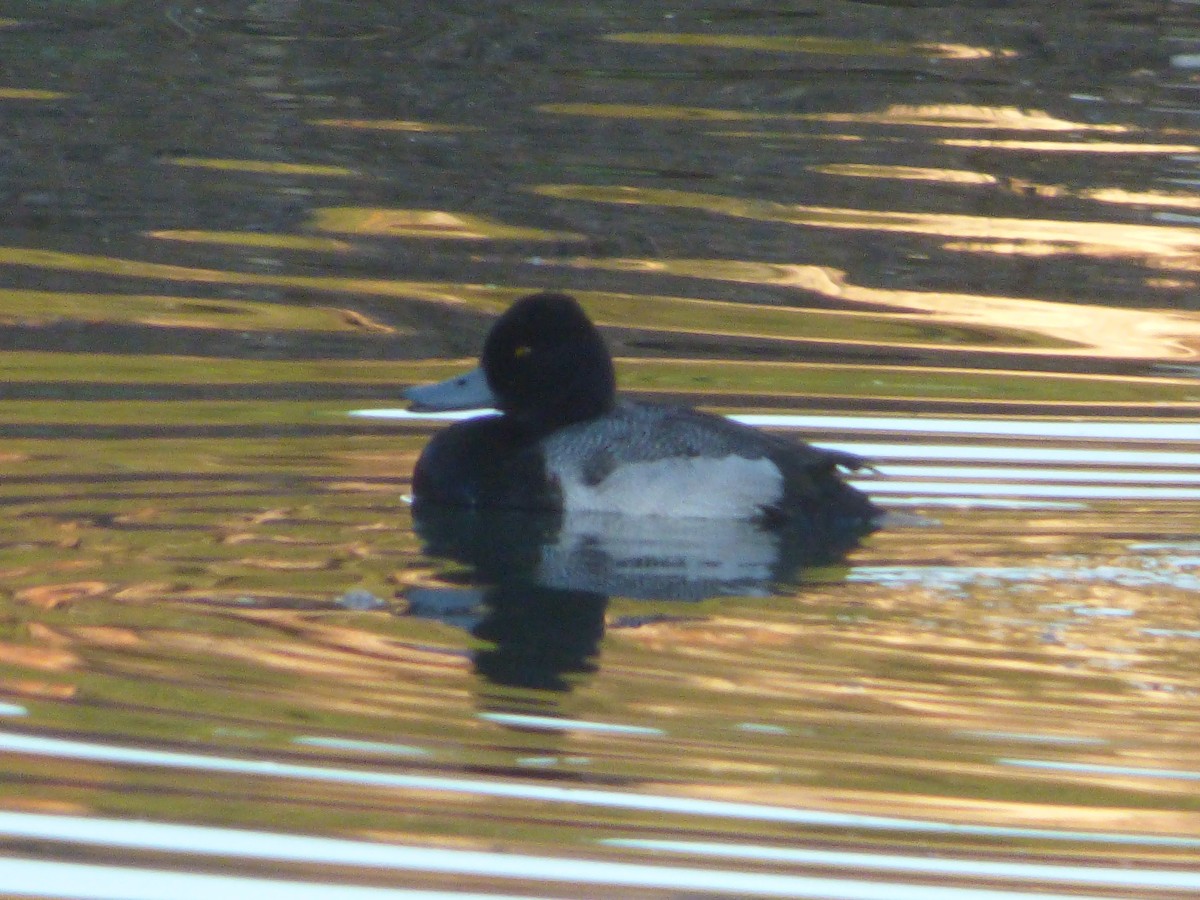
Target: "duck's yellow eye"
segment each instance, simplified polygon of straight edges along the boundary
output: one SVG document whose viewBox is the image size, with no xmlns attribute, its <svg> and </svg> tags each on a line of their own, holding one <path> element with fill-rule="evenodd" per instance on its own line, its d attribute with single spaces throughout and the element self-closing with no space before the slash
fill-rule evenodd
<svg viewBox="0 0 1200 900">
<path fill-rule="evenodd" d="M 521 359 L 528 356 L 533 352 L 531 347 L 527 345 L 519 345 L 513 352 L 513 357 L 517 359 Z"/>
</svg>

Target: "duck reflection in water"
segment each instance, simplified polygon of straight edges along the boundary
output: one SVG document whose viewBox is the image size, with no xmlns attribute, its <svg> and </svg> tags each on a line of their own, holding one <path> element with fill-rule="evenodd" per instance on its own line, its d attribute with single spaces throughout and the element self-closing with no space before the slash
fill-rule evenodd
<svg viewBox="0 0 1200 900">
<path fill-rule="evenodd" d="M 587 671 L 603 633 L 607 597 L 692 600 L 721 595 L 765 594 L 794 581 L 802 567 L 836 562 L 876 525 L 879 509 L 839 474 L 865 465 L 857 456 L 789 440 L 685 407 L 653 405 L 617 397 L 612 359 L 600 335 L 573 298 L 543 292 L 521 299 L 499 318 L 486 338 L 479 370 L 406 393 L 415 410 L 494 408 L 499 410 L 451 426 L 431 439 L 413 473 L 414 522 L 430 554 L 466 561 L 489 584 L 472 630 L 496 646 L 476 658 L 480 671 L 499 682 L 541 687 L 563 687 L 563 673 Z M 435 599 L 422 590 L 410 597 L 418 614 Z"/>
<path fill-rule="evenodd" d="M 428 555 L 462 562 L 470 568 L 467 586 L 414 588 L 408 594 L 411 614 L 437 618 L 468 630 L 491 646 L 475 653 L 476 671 L 493 681 L 515 686 L 560 690 L 569 688 L 571 675 L 592 672 L 604 630 L 609 597 L 692 602 L 720 596 L 768 596 L 797 585 L 806 569 L 839 564 L 858 541 L 859 532 L 818 533 L 808 528 L 768 527 L 742 520 L 677 519 L 580 513 L 571 515 L 499 509 L 472 509 L 418 501 L 413 506 L 414 526 Z"/>
</svg>

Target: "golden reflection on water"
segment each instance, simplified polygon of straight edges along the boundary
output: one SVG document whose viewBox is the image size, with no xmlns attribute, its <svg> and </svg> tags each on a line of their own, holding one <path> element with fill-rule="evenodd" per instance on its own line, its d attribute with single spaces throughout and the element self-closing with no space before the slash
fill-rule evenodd
<svg viewBox="0 0 1200 900">
<path fill-rule="evenodd" d="M 1127 205 L 1165 206 L 1192 209 L 1200 209 L 1200 197 L 1193 194 L 1169 193 L 1158 191 L 1133 191 L 1116 188 L 1083 189 L 1078 195 L 1083 198 L 1100 202 Z"/>
<path fill-rule="evenodd" d="M 815 570 L 769 597 L 731 597 L 687 604 L 612 598 L 597 654 L 557 692 L 505 687 L 474 672 L 483 641 L 461 626 L 414 615 L 416 590 L 473 587 L 465 567 L 426 555 L 401 497 L 431 425 L 362 426 L 344 413 L 387 385 L 440 378 L 463 361 L 149 355 L 110 345 L 94 355 L 70 347 L 0 353 L 0 464 L 0 687 L 7 730 L 251 759 L 551 787 L 588 787 L 962 823 L 1195 837 L 1200 831 L 1194 779 L 1015 768 L 1005 758 L 1200 771 L 1195 731 L 1195 501 L 989 508 L 957 499 L 874 534 L 847 564 Z M 328 178 L 308 228 L 331 236 L 175 227 L 149 231 L 152 252 L 205 255 L 207 267 L 58 251 L 0 247 L 0 263 L 46 280 L 156 279 L 239 299 L 101 293 L 0 289 L 0 317 L 19 338 L 65 323 L 270 333 L 344 332 L 407 338 L 421 302 L 495 313 L 556 265 L 633 277 L 628 292 L 580 291 L 582 303 L 632 353 L 638 340 L 676 358 L 618 358 L 623 386 L 686 395 L 704 405 L 836 398 L 836 408 L 923 410 L 918 404 L 997 402 L 1035 420 L 1066 402 L 1113 419 L 1137 404 L 1143 416 L 1200 404 L 1194 366 L 1175 366 L 1179 378 L 1096 375 L 1075 358 L 1059 373 L 986 368 L 975 352 L 1193 362 L 1200 353 L 1200 315 L 954 292 L 889 290 L 829 265 L 692 258 L 674 248 L 658 258 L 536 259 L 511 244 L 456 256 L 480 283 L 356 277 L 353 267 L 376 259 L 299 256 L 386 246 L 386 239 L 428 240 L 430 256 L 463 251 L 442 241 L 579 241 L 580 235 L 445 210 L 360 208 L 355 167 L 257 160 L 254 148 L 359 159 L 389 141 L 455 141 L 478 127 L 400 119 L 318 118 L 308 124 L 340 129 L 336 151 L 278 144 L 307 95 L 288 95 L 284 118 L 228 152 L 251 158 L 178 157 L 157 168 L 157 176 L 266 183 L 297 208 L 274 176 Z M 939 850 L 994 859 L 1194 866 L 1195 850 L 897 830 L 886 832 L 558 805 L 422 789 L 295 782 L 5 752 L 2 807 L 378 838 L 408 845 L 596 854 L 597 839 L 628 833 L 922 853 Z M 962 251 L 1062 254 L 1195 267 L 1200 229 L 790 205 L 709 194 L 566 184 L 539 188 L 545 198 L 692 209 L 756 221 L 921 236 Z M 876 111 L 776 114 L 704 108 L 705 97 L 679 91 L 680 105 L 537 103 L 558 96 L 615 96 L 577 88 L 589 75 L 572 70 L 572 86 L 521 98 L 521 109 L 614 119 L 859 126 L 876 140 L 907 153 L 950 128 L 973 140 L 939 146 L 1148 154 L 1193 150 L 1188 133 L 1152 141 L 1136 125 L 1078 122 L 1014 106 L 896 102 Z M 737 51 L 938 59 L 1008 58 L 1012 52 L 957 44 L 624 33 L 608 41 Z M 1035 191 L 1037 197 L 1195 208 L 1191 195 L 1043 184 L 951 167 L 813 161 L 818 173 Z M 654 275 L 789 289 L 823 309 L 726 302 L 653 293 Z M 772 339 L 771 353 L 854 344 L 861 366 L 702 358 L 714 335 Z M 512 711 L 653 730 L 653 737 L 506 725 L 484 715 Z M 296 271 L 226 269 L 229 248 L 296 251 Z M 824 153 L 862 134 L 787 134 Z M 897 358 L 941 362 L 937 354 L 894 349 L 951 349 L 963 365 L 888 365 Z M 457 49 L 457 35 L 416 40 L 427 60 Z M 1064 141 L 978 141 L 979 134 L 1024 132 Z M 0 89 L 0 100 L 53 100 L 65 94 Z M 50 210 L 75 213 L 73 194 L 46 192 Z M 360 612 L 339 604 L 356 588 L 378 603 Z M 296 85 L 354 84 L 351 72 Z M 71 152 L 104 158 L 103 138 Z M 654 170 L 635 154 L 633 170 L 653 184 Z M 354 295 L 394 300 L 357 311 Z M 255 71 L 250 78 L 276 91 L 284 81 Z M 1070 475 L 1105 480 L 1095 463 Z M 1046 449 L 1008 436 L 1011 450 Z M 1124 474 L 1161 476 L 1143 462 Z M 187 225 L 180 215 L 137 220 Z M 919 140 L 887 128 L 926 129 Z"/>
<path fill-rule="evenodd" d="M 804 310 L 660 297 L 656 303 L 647 305 L 645 296 L 596 292 L 594 298 L 604 297 L 607 322 L 622 310 L 629 325 L 652 329 L 768 337 L 782 340 L 888 344 L 899 346 L 936 346 L 946 343 L 988 350 L 1071 346 L 1064 342 L 992 323 L 986 330 L 957 325 L 941 325 L 912 316 L 911 310 L 899 314 Z M 364 279 L 350 277 L 271 274 L 197 268 L 101 256 L 19 248 L 0 248 L 0 262 L 62 270 L 191 282 L 302 288 L 330 292 L 357 293 L 470 306 L 496 312 L 525 291 L 518 287 Z M 376 325 L 366 316 L 352 316 L 346 320 L 371 330 Z"/>
<path fill-rule="evenodd" d="M 1175 193 L 1148 190 L 1136 191 L 1116 187 L 1071 189 L 1063 185 L 1042 184 L 1014 178 L 1004 179 L 994 175 L 959 169 L 946 169 L 897 165 L 850 163 L 831 163 L 808 166 L 809 171 L 828 175 L 906 181 L 924 181 L 947 184 L 970 185 L 1003 185 L 1013 191 L 1026 195 L 1033 194 L 1040 198 L 1057 198 L 1072 197 L 1104 203 L 1123 205 L 1200 209 L 1200 198 L 1193 194 Z"/>
<path fill-rule="evenodd" d="M 416 381 L 440 380 L 462 367 L 463 361 L 435 360 L 406 361 L 345 359 L 263 360 L 222 357 L 181 356 L 166 354 L 103 354 L 30 351 L 10 351 L 0 355 L 0 378 L 10 383 L 29 381 L 89 382 L 95 384 L 143 383 L 181 385 L 221 382 L 225 384 L 338 383 L 349 385 L 398 384 Z M 281 323 L 259 325 L 274 330 L 285 326 Z M 247 327 L 239 323 L 235 328 Z"/>
<path fill-rule="evenodd" d="M 1192 379 L 1031 372 L 1027 371 L 913 366 L 872 365 L 869 373 L 864 373 L 861 365 L 749 362 L 725 360 L 660 360 L 618 359 L 617 366 L 619 381 L 626 389 L 679 392 L 692 391 L 719 398 L 720 393 L 751 393 L 766 397 L 793 396 L 799 405 L 818 397 L 853 398 L 858 401 L 903 398 L 924 403 L 985 401 L 1016 404 L 1029 410 L 1065 404 L 1094 408 L 1098 411 L 1148 404 L 1162 410 L 1200 405 L 1200 387 Z"/>
<path fill-rule="evenodd" d="M 806 114 L 797 117 L 805 120 L 839 123 L 875 124 L 929 127 L 1032 131 L 1054 131 L 1126 133 L 1136 130 L 1128 126 L 1112 123 L 1089 123 L 1060 119 L 1040 110 L 960 104 L 912 105 L 898 104 L 879 111 L 851 113 L 833 112 Z"/>
<path fill-rule="evenodd" d="M 871 288 L 850 283 L 843 272 L 829 267 L 726 260 L 612 259 L 575 258 L 566 263 L 573 267 L 733 281 L 792 288 L 842 301 L 872 306 L 872 311 L 796 309 L 693 299 L 582 292 L 581 296 L 601 322 L 653 329 L 767 337 L 778 339 L 921 347 L 949 344 L 989 353 L 1020 351 L 1048 355 L 1174 360 L 1195 358 L 1200 337 L 1200 316 L 1195 313 L 1141 310 L 984 295 Z M 8 314 L 30 322 L 56 315 L 95 321 L 126 321 L 170 327 L 179 326 L 362 330 L 390 333 L 396 329 L 358 313 L 237 301 L 202 301 L 147 295 L 116 295 L 108 305 L 96 305 L 93 295 L 8 290 Z M 52 251 L 0 248 L 0 262 L 65 270 L 206 283 L 266 285 L 408 298 L 498 310 L 523 290 L 476 285 L 258 273 L 206 269 Z M 700 204 L 706 196 L 652 191 L 645 202 L 667 200 Z M 593 188 L 543 188 L 552 195 L 589 196 Z M 743 202 L 733 206 L 741 214 L 783 205 Z M 614 196 L 637 203 L 643 193 L 623 190 Z M 999 242 L 976 247 L 996 253 L 1003 249 Z M 1195 239 L 1200 230 L 1181 228 Z M 728 198 L 716 198 L 723 212 Z"/>
<path fill-rule="evenodd" d="M 543 104 L 538 107 L 539 112 L 561 115 L 573 115 L 599 117 L 610 117 L 616 119 L 653 119 L 669 121 L 681 120 L 688 121 L 751 121 L 796 118 L 795 114 L 750 112 L 738 110 L 698 107 L 663 105 L 596 103 L 582 103 L 557 103 Z"/>
<path fill-rule="evenodd" d="M 454 304 L 474 302 L 487 306 L 487 297 L 495 298 L 489 308 L 500 309 L 519 294 L 519 288 L 488 288 L 476 286 L 337 276 L 312 276 L 288 274 L 269 274 L 158 263 L 100 255 L 16 247 L 0 247 L 0 264 L 28 266 L 53 270 L 212 284 L 261 285 L 277 287 L 292 287 L 331 292 L 358 293 L 415 299 Z"/>
<path fill-rule="evenodd" d="M 816 227 L 928 235 L 943 238 L 976 238 L 996 240 L 1029 240 L 1060 246 L 1064 253 L 1082 254 L 1104 258 L 1142 256 L 1190 258 L 1200 251 L 1200 228 L 1086 221 L 978 216 L 960 214 L 825 207 L 658 188 L 548 184 L 532 188 L 537 194 L 564 199 L 701 210 L 727 216 Z"/>
<path fill-rule="evenodd" d="M 876 164 L 850 163 L 831 163 L 808 166 L 809 170 L 823 174 L 842 176 L 902 180 L 925 181 L 953 184 L 976 184 L 989 185 L 998 183 L 999 179 L 994 176 L 967 170 Z"/>
<path fill-rule="evenodd" d="M 943 345 L 986 352 L 1031 351 L 1048 352 L 1056 348 L 1070 348 L 1071 344 L 1012 327 L 977 328 L 969 325 L 937 323 L 909 312 L 888 313 L 761 305 L 662 295 L 577 291 L 578 297 L 590 314 L 602 323 L 643 329 L 727 336 L 744 336 L 785 341 L 917 348 Z M 641 261 L 601 260 L 596 267 L 625 271 L 628 262 L 634 271 L 649 273 L 666 270 L 656 268 L 657 260 L 648 261 L 645 269 L 639 268 Z M 564 263 L 591 269 L 591 257 Z M 817 278 L 829 276 L 821 271 L 812 274 Z M 722 263 L 717 261 L 713 271 L 721 271 Z M 680 273 L 686 270 L 686 261 L 681 261 Z"/>
<path fill-rule="evenodd" d="M 1194 153 L 1200 151 L 1200 144 L 1168 144 L 1128 142 L 1078 141 L 992 140 L 982 139 L 941 139 L 936 142 L 949 147 L 976 149 L 991 149 L 1062 153 L 1133 154 L 1163 154 Z"/>
<path fill-rule="evenodd" d="M 507 225 L 483 216 L 439 210 L 393 209 L 352 207 L 315 209 L 311 214 L 310 227 L 323 231 L 361 235 L 407 238 L 464 240 L 518 240 L 581 241 L 584 237 L 576 233 Z"/>
<path fill-rule="evenodd" d="M 276 303 L 162 295 L 87 293 L 0 288 L 0 322 L 29 325 L 43 324 L 66 320 L 100 323 L 132 323 L 161 328 L 194 328 L 248 331 L 392 331 L 397 330 L 350 310 L 321 306 L 283 305 Z M 70 354 L 51 352 L 44 355 L 45 377 L 51 380 L 70 378 L 78 372 L 94 371 L 119 355 L 89 356 L 87 365 L 75 369 L 55 361 L 70 358 Z M 29 359 L 21 353 L 11 351 L 0 356 L 0 365 L 9 366 L 14 359 Z M 19 372 L 8 371 L 7 378 L 19 377 Z M 139 354 L 135 359 L 146 361 L 147 357 Z"/>
<path fill-rule="evenodd" d="M 64 92 L 40 89 L 12 88 L 0 87 L 0 100 L 6 99 L 17 100 L 49 100 L 65 98 L 72 95 Z"/>
<path fill-rule="evenodd" d="M 391 131 L 425 133 L 440 133 L 470 132 L 482 130 L 477 126 L 411 120 L 377 120 L 342 118 L 323 118 L 310 120 L 309 124 L 320 126 L 375 131 Z"/>
<path fill-rule="evenodd" d="M 1137 131 L 1130 126 L 1108 123 L 1090 123 L 1060 119 L 1042 111 L 1005 107 L 995 107 L 960 104 L 914 105 L 894 105 L 882 110 L 871 112 L 772 113 L 718 108 L 641 104 L 581 103 L 553 103 L 540 106 L 539 111 L 555 114 L 623 118 L 711 121 L 778 121 L 815 122 L 988 130 L 1125 133 Z M 809 138 L 809 133 L 794 133 L 792 137 Z"/>
<path fill-rule="evenodd" d="M 1053 408 L 1058 405 L 1107 409 L 1152 405 L 1157 409 L 1179 408 L 1200 403 L 1200 388 L 1188 378 L 1033 372 L 1018 370 L 873 364 L 868 371 L 854 364 L 617 357 L 618 381 L 625 390 L 693 395 L 710 405 L 734 394 L 744 406 L 746 395 L 776 398 L 789 397 L 802 404 L 817 398 L 853 398 L 859 403 L 902 398 L 926 404 L 976 402 L 1011 404 L 1023 409 Z M 337 384 L 350 386 L 391 385 L 398 393 L 402 385 L 438 381 L 463 370 L 472 360 L 398 361 L 360 360 L 320 360 L 288 361 L 158 355 L 85 354 L 15 351 L 0 355 L 0 377 L 12 385 L 34 382 L 101 385 L 152 384 L 162 387 L 223 384 L 235 392 L 242 385 Z M 241 415 L 248 424 L 265 414 L 278 423 L 280 404 L 268 408 L 253 402 L 176 401 L 165 408 L 160 404 L 124 401 L 120 418 L 100 417 L 114 424 L 203 424 Z M 0 401 L 0 410 L 13 422 L 77 423 L 98 401 L 79 404 L 70 401 Z M 324 418 L 338 411 L 336 406 L 288 404 L 295 422 L 313 415 Z M 605 299 L 584 296 L 584 301 L 606 325 Z M 159 323 L 196 325 L 184 318 Z M 237 327 L 272 327 L 268 322 Z"/>
<path fill-rule="evenodd" d="M 451 773 L 484 765 L 492 777 L 569 771 L 652 793 L 980 824 L 1195 835 L 1200 824 L 1187 784 L 1005 770 L 995 758 L 1018 753 L 1067 758 L 1199 769 L 1189 700 L 1166 686 L 1187 687 L 1186 639 L 1146 640 L 1140 629 L 1155 621 L 1198 624 L 1189 591 L 1114 590 L 1089 579 L 1029 583 L 1020 593 L 983 579 L 962 588 L 859 586 L 852 592 L 830 577 L 774 598 L 736 598 L 685 605 L 613 600 L 597 672 L 576 678 L 573 691 L 553 698 L 484 684 L 470 672 L 475 641 L 458 628 L 403 615 L 406 601 L 397 589 L 442 577 L 419 553 L 394 495 L 339 489 L 338 482 L 404 464 L 382 436 L 334 458 L 344 440 L 297 440 L 267 448 L 244 442 L 245 461 L 228 442 L 170 442 L 174 458 L 212 455 L 214 475 L 263 477 L 264 454 L 279 453 L 274 475 L 290 471 L 298 490 L 275 496 L 267 511 L 256 497 L 230 498 L 187 501 L 152 491 L 91 499 L 41 498 L 26 526 L 39 542 L 28 579 L 0 601 L 6 624 L 0 639 L 0 683 L 42 729 L 79 729 L 137 744 L 164 740 L 243 756 L 297 758 L 297 741 L 317 737 L 404 744 L 425 755 L 418 771 Z M 506 800 L 487 801 L 487 816 L 470 815 L 478 803 L 409 790 L 401 792 L 305 785 L 279 791 L 227 773 L 187 779 L 149 766 L 130 781 L 100 766 L 72 766 L 66 779 L 58 760 L 27 759 L 21 770 L 39 779 L 38 804 L 79 804 L 91 814 L 206 810 L 227 824 L 350 829 L 396 826 L 387 814 L 400 795 L 411 834 L 483 839 L 497 820 L 530 840 L 564 827 L 560 809 Z M 916 550 L 911 530 L 880 534 L 857 558 L 858 565 L 1017 566 L 1055 554 L 1063 571 L 1092 564 L 1137 565 L 1118 549 L 1130 536 L 1188 522 L 1179 509 L 1147 510 L 1114 526 L 1103 513 L 1032 517 L 1018 534 L 1005 534 L 1006 517 L 948 512 L 943 528 L 925 532 Z M 500 727 L 480 719 L 479 712 L 532 707 L 544 715 L 655 727 L 663 738 Z M 796 825 L 678 819 L 673 831 L 797 840 Z M 367 585 L 387 606 L 367 614 L 340 610 L 331 600 L 351 584 Z M 399 769 L 384 753 L 305 750 L 314 760 Z M 989 846 L 952 833 L 888 837 L 929 847 Z M 581 836 L 617 823 L 604 811 L 575 810 L 570 820 Z M 662 828 L 661 812 L 622 811 L 620 827 Z M 31 808 L 27 785 L 12 781 L 0 791 L 10 808 Z M 1137 610 L 1133 617 L 1088 617 L 1071 611 L 1119 604 Z M 331 479 L 313 482 L 306 460 L 324 460 Z M 1004 738 L 1003 733 L 1043 736 L 1046 746 Z M 1144 859 L 1170 859 L 1171 849 L 1144 849 Z M 81 476 L 101 458 L 80 452 Z M 1088 850 L 1059 843 L 1059 852 L 1086 857 Z M 1054 737 L 1086 743 L 1054 750 Z M 1028 847 L 1048 851 L 1056 844 L 1030 840 Z M 108 525 L 97 513 L 124 513 Z M 141 459 L 132 444 L 117 451 Z M 816 829 L 812 839 L 840 840 Z"/>
<path fill-rule="evenodd" d="M 1069 356 L 1074 355 L 1154 359 L 1192 359 L 1200 354 L 1200 313 L 1126 309 L 1086 304 L 944 292 L 895 290 L 860 286 L 848 283 L 843 272 L 826 267 L 729 260 L 600 259 L 578 258 L 568 264 L 581 269 L 608 269 L 789 287 L 845 301 L 891 307 L 905 314 L 922 313 L 922 318 L 947 324 L 976 326 L 1003 331 L 1023 330 L 1060 342 L 1051 348 L 1025 347 L 1023 352 Z"/>
<path fill-rule="evenodd" d="M 827 54 L 842 56 L 863 56 L 895 57 L 915 55 L 954 60 L 970 60 L 1015 57 L 1015 51 L 1005 49 L 976 47 L 958 44 L 920 42 L 909 44 L 805 35 L 789 36 L 712 34 L 663 32 L 626 32 L 605 35 L 606 40 L 622 43 L 685 47 L 700 47 L 730 50 L 782 53 Z"/>
<path fill-rule="evenodd" d="M 239 231 L 227 232 L 177 229 L 148 231 L 147 236 L 160 239 L 203 244 L 216 244 L 259 249 L 276 249 L 321 252 L 351 253 L 356 249 L 352 244 L 334 239 L 302 235 Z"/>
<path fill-rule="evenodd" d="M 329 165 L 261 160 L 229 159 L 187 157 L 176 157 L 165 160 L 169 164 L 180 167 L 210 169 L 210 170 L 288 176 L 361 177 L 361 173 L 351 168 Z"/>
</svg>

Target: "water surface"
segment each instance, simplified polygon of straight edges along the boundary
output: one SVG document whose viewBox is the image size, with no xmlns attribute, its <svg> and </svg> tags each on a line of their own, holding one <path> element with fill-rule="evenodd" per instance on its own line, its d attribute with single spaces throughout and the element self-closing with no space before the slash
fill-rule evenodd
<svg viewBox="0 0 1200 900">
<path fill-rule="evenodd" d="M 0 718 L 0 889 L 12 896 L 119 898 L 243 895 L 332 898 L 730 896 L 941 898 L 1183 896 L 1200 890 L 1196 654 L 1200 628 L 1200 241 L 1195 4 L 816 3 L 807 5 L 452 4 L 426 10 L 325 4 L 12 3 L 0 7 L 5 206 L 0 218 Z M 735 524 L 415 522 L 406 497 L 415 456 L 444 420 L 394 412 L 401 388 L 470 366 L 491 319 L 519 295 L 545 286 L 574 293 L 606 332 L 624 389 L 646 398 L 689 403 L 874 460 L 855 480 L 890 512 L 882 531 L 832 548 Z"/>
</svg>

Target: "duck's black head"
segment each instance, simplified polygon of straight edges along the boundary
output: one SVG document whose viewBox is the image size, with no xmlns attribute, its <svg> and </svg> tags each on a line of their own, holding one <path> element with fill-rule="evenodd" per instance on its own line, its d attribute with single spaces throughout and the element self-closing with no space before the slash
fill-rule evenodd
<svg viewBox="0 0 1200 900">
<path fill-rule="evenodd" d="M 615 377 L 611 357 L 600 334 L 574 299 L 562 293 L 544 292 L 521 298 L 495 322 L 485 341 L 481 362 L 483 371 L 500 408 L 514 423 L 534 431 L 543 431 L 599 416 L 611 409 L 615 401 Z"/>
</svg>

